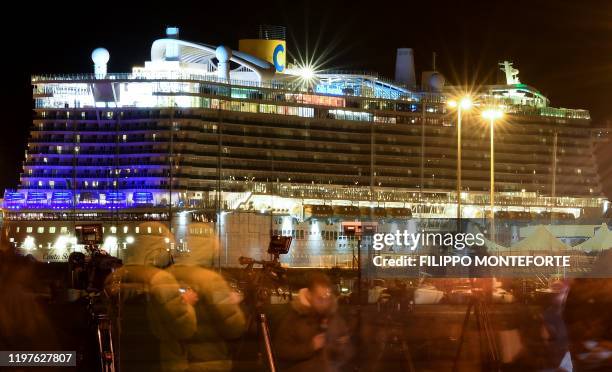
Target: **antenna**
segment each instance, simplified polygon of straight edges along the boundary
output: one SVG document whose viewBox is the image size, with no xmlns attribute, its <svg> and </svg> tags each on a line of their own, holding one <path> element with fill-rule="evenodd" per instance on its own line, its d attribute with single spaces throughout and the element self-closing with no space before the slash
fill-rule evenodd
<svg viewBox="0 0 612 372">
<path fill-rule="evenodd" d="M 519 84 L 520 82 L 518 75 L 519 74 L 519 70 L 513 67 L 513 63 L 509 61 L 504 61 L 499 63 L 500 69 L 505 73 L 506 79 L 506 83 L 509 85 L 515 84 Z"/>
</svg>

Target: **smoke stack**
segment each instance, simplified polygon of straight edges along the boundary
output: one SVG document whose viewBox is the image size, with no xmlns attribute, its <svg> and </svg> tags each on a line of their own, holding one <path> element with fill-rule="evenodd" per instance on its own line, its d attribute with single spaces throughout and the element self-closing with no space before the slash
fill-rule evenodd
<svg viewBox="0 0 612 372">
<path fill-rule="evenodd" d="M 416 82 L 413 51 L 412 48 L 398 48 L 396 57 L 395 80 L 400 83 L 405 85 L 410 88 L 416 88 Z"/>
</svg>

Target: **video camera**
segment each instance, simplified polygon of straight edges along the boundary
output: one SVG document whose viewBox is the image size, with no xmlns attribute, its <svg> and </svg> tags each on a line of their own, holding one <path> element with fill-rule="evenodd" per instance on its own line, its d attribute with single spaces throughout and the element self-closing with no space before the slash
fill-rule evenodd
<svg viewBox="0 0 612 372">
<path fill-rule="evenodd" d="M 276 256 L 283 254 L 288 254 L 292 240 L 292 237 L 288 236 L 273 235 L 271 238 L 267 252 L 267 253 L 272 254 Z"/>
<path fill-rule="evenodd" d="M 243 256 L 239 258 L 239 264 L 245 266 L 241 286 L 245 291 L 245 302 L 256 308 L 260 306 L 264 303 L 269 303 L 271 294 L 283 292 L 281 289 L 286 283 L 285 269 L 281 265 L 279 260 L 281 254 L 288 254 L 293 237 L 273 235 L 271 238 L 267 253 L 274 255 L 273 260 L 256 260 L 252 258 Z M 255 270 L 253 265 L 261 265 L 261 270 Z"/>
<path fill-rule="evenodd" d="M 69 266 L 73 276 L 73 286 L 99 292 L 103 287 L 106 276 L 116 269 L 122 266 L 122 260 L 110 255 L 99 247 L 103 242 L 103 229 L 101 224 L 88 224 L 86 225 L 75 225 L 75 232 L 77 244 L 84 245 L 88 256 L 81 252 L 73 252 L 69 255 L 68 260 Z"/>
</svg>

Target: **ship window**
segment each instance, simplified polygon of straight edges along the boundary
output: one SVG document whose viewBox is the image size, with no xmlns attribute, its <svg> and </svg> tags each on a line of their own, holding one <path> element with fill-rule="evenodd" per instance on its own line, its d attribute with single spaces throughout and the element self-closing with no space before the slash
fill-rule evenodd
<svg viewBox="0 0 612 372">
<path fill-rule="evenodd" d="M 19 233 L 20 232 L 20 228 L 18 225 L 16 228 L 16 233 Z"/>
<path fill-rule="evenodd" d="M 31 233 L 33 230 L 34 229 L 30 226 L 26 228 L 26 232 L 29 233 Z"/>
<path fill-rule="evenodd" d="M 128 226 L 124 226 L 123 229 L 123 233 L 128 233 Z"/>
<path fill-rule="evenodd" d="M 135 233 L 138 234 L 139 234 L 139 229 L 140 231 L 139 227 L 135 227 Z"/>
<path fill-rule="evenodd" d="M 65 227 L 61 227 L 60 232 L 63 233 L 67 233 L 68 230 L 67 227 L 63 226 Z"/>
<path fill-rule="evenodd" d="M 111 230 L 110 228 L 112 234 L 116 234 L 117 229 L 116 226 L 111 226 Z"/>
<path fill-rule="evenodd" d="M 54 234 L 56 232 L 56 228 L 55 226 L 51 226 L 50 228 L 49 226 L 49 232 L 50 234 Z"/>
<path fill-rule="evenodd" d="M 38 227 L 37 229 L 37 233 L 41 234 L 44 233 L 44 227 Z"/>
<path fill-rule="evenodd" d="M 147 233 L 150 234 L 151 234 L 152 230 L 151 227 L 147 227 Z"/>
</svg>

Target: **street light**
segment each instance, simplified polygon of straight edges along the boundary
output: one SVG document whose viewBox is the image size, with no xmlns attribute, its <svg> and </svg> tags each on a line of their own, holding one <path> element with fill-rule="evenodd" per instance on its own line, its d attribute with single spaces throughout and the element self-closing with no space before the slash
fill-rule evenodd
<svg viewBox="0 0 612 372">
<path fill-rule="evenodd" d="M 463 110 L 469 110 L 472 106 L 472 100 L 470 96 L 465 96 L 458 100 L 452 100 L 447 103 L 450 108 L 456 109 L 457 113 L 457 182 L 456 180 L 457 188 L 457 219 L 460 220 L 461 218 L 461 191 L 462 187 L 461 183 L 462 179 L 461 172 L 461 135 L 462 113 Z"/>
<path fill-rule="evenodd" d="M 502 118 L 504 114 L 502 110 L 498 108 L 490 108 L 482 111 L 482 117 L 487 120 L 489 120 L 490 130 L 490 202 L 491 224 L 491 239 L 493 240 L 495 236 L 494 213 L 494 147 L 494 126 L 495 120 L 498 120 Z"/>
</svg>

